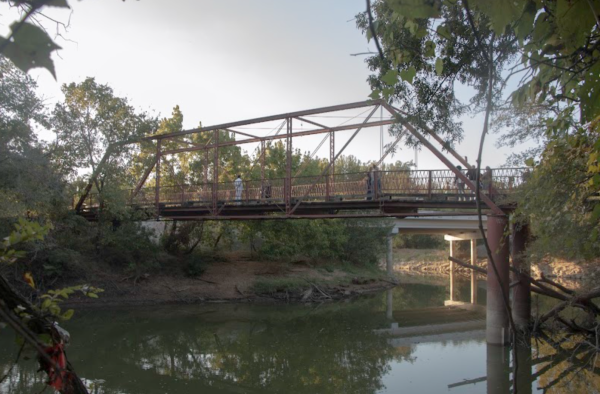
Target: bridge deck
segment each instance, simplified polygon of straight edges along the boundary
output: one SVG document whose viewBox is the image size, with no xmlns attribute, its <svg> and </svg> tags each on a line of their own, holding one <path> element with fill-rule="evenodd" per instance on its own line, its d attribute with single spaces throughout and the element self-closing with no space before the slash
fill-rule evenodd
<svg viewBox="0 0 600 394">
<path fill-rule="evenodd" d="M 143 188 L 136 193 L 133 189 L 128 191 L 130 205 L 146 212 L 150 215 L 173 219 L 194 220 L 205 218 L 216 219 L 255 219 L 296 217 L 419 216 L 418 208 L 434 208 L 451 209 L 453 214 L 458 210 L 471 210 L 475 208 L 474 193 L 466 188 L 460 188 L 457 184 L 455 174 L 448 170 L 422 170 L 418 171 L 379 171 L 370 175 L 375 181 L 368 182 L 370 173 L 365 172 L 319 177 L 302 177 L 292 178 L 290 187 L 286 178 L 242 181 L 243 189 L 237 192 L 232 182 L 211 183 Z M 519 168 L 493 169 L 491 183 L 483 190 L 493 201 L 500 202 L 521 184 L 526 170 Z M 101 205 L 97 194 L 90 192 L 79 213 L 91 220 L 95 217 Z"/>
</svg>

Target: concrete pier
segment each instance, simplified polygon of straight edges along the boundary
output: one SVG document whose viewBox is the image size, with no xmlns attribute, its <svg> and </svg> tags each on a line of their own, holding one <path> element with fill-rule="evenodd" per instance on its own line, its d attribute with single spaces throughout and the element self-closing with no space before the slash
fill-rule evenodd
<svg viewBox="0 0 600 394">
<path fill-rule="evenodd" d="M 512 282 L 519 282 L 513 288 L 512 313 L 515 324 L 519 329 L 525 330 L 529 327 L 531 312 L 531 283 L 524 277 L 530 273 L 530 268 L 523 254 L 525 250 L 529 234 L 529 230 L 527 224 L 514 224 L 512 230 L 513 237 L 512 242 L 512 266 L 526 275 L 512 273 Z"/>
<path fill-rule="evenodd" d="M 508 218 L 505 216 L 488 215 L 488 242 L 491 250 L 492 258 L 496 266 L 498 276 L 495 272 L 491 261 L 488 262 L 487 275 L 487 296 L 486 335 L 487 343 L 491 345 L 505 345 L 509 343 L 509 329 L 508 312 L 503 297 L 503 293 L 508 297 L 509 283 L 509 240 L 507 234 L 508 222 Z"/>
<path fill-rule="evenodd" d="M 393 237 L 390 233 L 387 237 L 387 246 L 386 261 L 386 265 L 387 275 L 389 276 L 393 276 Z"/>
</svg>

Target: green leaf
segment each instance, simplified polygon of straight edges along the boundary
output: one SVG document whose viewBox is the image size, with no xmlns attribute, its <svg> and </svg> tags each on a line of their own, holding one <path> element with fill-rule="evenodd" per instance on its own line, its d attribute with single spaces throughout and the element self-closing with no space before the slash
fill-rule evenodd
<svg viewBox="0 0 600 394">
<path fill-rule="evenodd" d="M 376 100 L 380 98 L 381 92 L 380 90 L 373 90 L 371 94 L 369 96 L 371 99 Z"/>
<path fill-rule="evenodd" d="M 578 91 L 577 95 L 581 102 L 581 114 L 582 124 L 594 120 L 600 113 L 600 63 L 598 63 L 588 71 L 584 79 L 584 83 Z"/>
<path fill-rule="evenodd" d="M 381 80 L 388 85 L 393 86 L 398 82 L 398 72 L 395 70 L 389 70 L 385 75 L 381 77 Z"/>
<path fill-rule="evenodd" d="M 444 38 L 448 39 L 450 38 L 450 34 L 446 26 L 442 24 L 443 25 L 439 25 L 436 30 L 438 35 Z"/>
<path fill-rule="evenodd" d="M 440 11 L 441 1 L 437 0 L 431 0 L 427 1 L 419 0 L 387 0 L 387 4 L 392 10 L 405 17 L 410 18 L 421 18 L 425 19 L 430 18 L 438 18 L 440 15 Z"/>
<path fill-rule="evenodd" d="M 556 22 L 557 30 L 561 37 L 563 42 L 566 46 L 568 54 L 575 49 L 585 44 L 586 38 L 590 33 L 595 23 L 595 19 L 590 7 L 588 0 L 559 0 L 556 4 L 555 18 Z"/>
<path fill-rule="evenodd" d="M 594 208 L 592 214 L 592 219 L 593 221 L 597 221 L 600 217 L 600 204 L 597 203 Z"/>
<path fill-rule="evenodd" d="M 45 31 L 39 27 L 29 23 L 24 23 L 17 31 L 14 35 L 12 41 L 9 41 L 3 54 L 7 57 L 19 68 L 25 72 L 32 68 L 41 67 L 45 68 L 56 78 L 53 61 L 50 56 L 52 51 L 54 51 L 61 48 L 53 42 Z M 14 30 L 19 24 L 14 22 L 11 26 L 11 30 Z M 6 43 L 6 39 L 0 36 L 0 44 Z"/>
<path fill-rule="evenodd" d="M 535 1 L 531 0 L 526 3 L 524 8 L 523 13 L 517 22 L 515 27 L 515 31 L 518 39 L 521 40 L 525 39 L 533 30 L 533 26 L 535 18 L 537 11 L 537 6 Z"/>
<path fill-rule="evenodd" d="M 407 20 L 405 24 L 405 28 L 407 28 L 413 35 L 416 34 L 416 33 L 419 28 L 418 24 L 412 20 Z"/>
<path fill-rule="evenodd" d="M 51 305 L 52 301 L 51 299 L 47 298 L 42 302 L 41 308 L 44 309 L 46 309 Z"/>
<path fill-rule="evenodd" d="M 442 58 L 437 58 L 435 64 L 435 70 L 437 75 L 440 76 L 442 75 L 444 66 Z"/>
<path fill-rule="evenodd" d="M 62 315 L 62 319 L 67 320 L 71 319 L 74 313 L 74 311 L 73 309 L 69 309 Z"/>
<path fill-rule="evenodd" d="M 495 31 L 497 35 L 501 35 L 504 33 L 506 26 L 510 24 L 520 16 L 523 8 L 524 0 L 472 0 L 469 2 L 473 7 L 477 7 L 479 11 L 485 14 L 489 17 L 491 27 Z"/>
<path fill-rule="evenodd" d="M 429 40 L 425 42 L 425 57 L 431 57 L 435 56 L 435 52 L 436 44 L 432 41 Z"/>
<path fill-rule="evenodd" d="M 94 293 L 88 293 L 87 296 L 91 298 L 98 298 L 98 295 Z"/>
<path fill-rule="evenodd" d="M 405 81 L 411 84 L 412 84 L 413 80 L 416 75 L 416 70 L 414 66 L 411 66 L 409 69 L 401 71 L 400 74 L 401 78 Z"/>
<path fill-rule="evenodd" d="M 529 158 L 525 160 L 525 164 L 530 167 L 534 167 L 535 166 L 535 162 L 533 158 Z"/>
</svg>

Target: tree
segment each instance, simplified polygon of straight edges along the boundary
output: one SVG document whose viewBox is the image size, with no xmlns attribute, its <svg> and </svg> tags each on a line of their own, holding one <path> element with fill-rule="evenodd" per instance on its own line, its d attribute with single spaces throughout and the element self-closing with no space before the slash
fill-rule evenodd
<svg viewBox="0 0 600 394">
<path fill-rule="evenodd" d="M 398 103 L 406 110 L 408 120 L 422 128 L 426 123 L 437 132 L 445 134 L 450 141 L 461 139 L 462 131 L 454 119 L 468 108 L 470 112 L 486 111 L 482 140 L 491 128 L 513 127 L 502 139 L 507 144 L 517 144 L 528 138 L 540 140 L 544 145 L 530 154 L 544 152 L 539 163 L 550 160 L 555 147 L 569 140 L 572 146 L 588 146 L 577 151 L 586 165 L 587 184 L 578 186 L 581 197 L 578 209 L 585 211 L 598 208 L 590 207 L 588 197 L 600 191 L 600 178 L 598 129 L 589 126 L 600 114 L 600 68 L 598 47 L 600 35 L 600 23 L 597 18 L 600 1 L 582 0 L 537 1 L 523 0 L 511 2 L 481 0 L 457 1 L 380 0 L 375 2 L 371 11 L 358 15 L 357 24 L 369 37 L 381 43 L 382 51 L 366 60 L 374 73 L 369 80 L 373 89 L 372 97 L 382 97 Z M 460 85 L 475 89 L 468 103 L 458 103 L 456 91 Z M 548 213 L 558 201 L 543 200 L 551 205 L 544 206 Z M 590 220 L 598 222 L 598 217 L 587 215 Z"/>
<path fill-rule="evenodd" d="M 82 171 L 100 172 L 94 181 L 94 185 L 101 198 L 107 197 L 108 193 L 103 193 L 105 186 L 109 185 L 113 194 L 118 195 L 121 188 L 132 185 L 135 181 L 128 170 L 137 148 L 134 144 L 126 145 L 119 143 L 133 139 L 137 139 L 151 133 L 156 127 L 156 119 L 145 112 L 137 113 L 126 98 L 116 97 L 109 86 L 97 83 L 94 78 L 86 78 L 83 82 L 63 85 L 62 90 L 65 96 L 64 101 L 55 105 L 51 125 L 56 135 L 52 148 L 52 156 L 55 164 L 67 178 L 72 179 Z M 106 155 L 106 159 L 101 168 L 99 167 Z M 112 151 L 107 152 L 109 145 Z"/>
<path fill-rule="evenodd" d="M 44 104 L 35 91 L 37 86 L 34 80 L 15 67 L 11 62 L 0 55 L 0 109 L 0 173 L 0 197 L 3 203 L 0 209 L 0 216 L 14 218 L 27 215 L 38 216 L 48 214 L 54 206 L 64 203 L 64 184 L 58 174 L 54 171 L 42 145 L 38 142 L 34 129 L 48 126 L 48 118 Z"/>
</svg>

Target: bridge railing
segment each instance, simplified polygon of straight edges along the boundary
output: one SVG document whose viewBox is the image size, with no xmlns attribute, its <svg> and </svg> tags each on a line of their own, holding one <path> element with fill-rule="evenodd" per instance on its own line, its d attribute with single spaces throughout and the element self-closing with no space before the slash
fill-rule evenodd
<svg viewBox="0 0 600 394">
<path fill-rule="evenodd" d="M 324 176 L 308 176 L 291 178 L 291 200 L 316 201 L 343 201 L 381 199 L 446 199 L 459 198 L 462 194 L 458 187 L 455 174 L 449 170 L 401 170 L 397 171 L 384 171 L 347 173 Z M 212 206 L 215 194 L 218 204 L 254 204 L 285 203 L 288 179 L 284 178 L 258 180 L 243 180 L 243 188 L 239 196 L 236 192 L 233 182 L 206 183 L 187 185 L 161 186 L 158 195 L 158 203 L 166 205 L 201 205 Z M 527 178 L 530 170 L 522 168 L 500 168 L 491 170 L 491 180 L 486 182 L 486 176 L 482 173 L 482 191 L 492 197 L 509 194 L 521 185 Z M 152 206 L 156 204 L 157 196 L 155 187 L 142 188 L 134 197 L 132 189 L 128 191 L 131 203 L 138 206 Z M 96 193 L 89 193 L 83 207 L 97 207 L 100 202 Z M 465 187 L 464 194 L 468 195 L 473 193 Z"/>
</svg>

